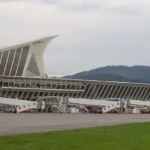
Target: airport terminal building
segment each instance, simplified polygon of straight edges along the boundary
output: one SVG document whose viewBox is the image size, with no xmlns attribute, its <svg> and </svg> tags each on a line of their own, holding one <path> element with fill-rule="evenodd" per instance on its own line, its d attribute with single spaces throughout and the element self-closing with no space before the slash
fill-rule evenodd
<svg viewBox="0 0 150 150">
<path fill-rule="evenodd" d="M 125 99 L 140 100 L 145 101 L 150 100 L 150 84 L 136 83 L 130 83 L 103 81 L 80 80 L 57 78 L 50 78 L 46 77 L 46 73 L 44 69 L 43 56 L 44 51 L 47 45 L 50 41 L 57 36 L 52 36 L 33 41 L 14 46 L 6 48 L 0 50 L 0 97 L 5 98 L 10 98 L 22 100 L 32 101 L 36 101 L 40 99 L 46 99 L 50 97 L 63 97 L 79 99 L 100 100 L 105 99 L 109 99 L 120 98 Z"/>
</svg>

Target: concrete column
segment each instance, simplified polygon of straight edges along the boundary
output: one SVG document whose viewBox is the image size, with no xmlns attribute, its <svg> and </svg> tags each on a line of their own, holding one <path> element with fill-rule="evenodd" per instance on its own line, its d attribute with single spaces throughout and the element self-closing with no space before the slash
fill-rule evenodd
<svg viewBox="0 0 150 150">
<path fill-rule="evenodd" d="M 45 101 L 45 112 L 47 112 L 48 114 L 49 110 L 49 106 L 47 98 Z"/>
<path fill-rule="evenodd" d="M 124 103 L 122 99 L 120 99 L 120 113 L 122 114 L 124 111 Z"/>
<path fill-rule="evenodd" d="M 37 103 L 36 113 L 38 113 L 38 110 L 42 108 L 42 104 L 39 100 Z"/>
</svg>

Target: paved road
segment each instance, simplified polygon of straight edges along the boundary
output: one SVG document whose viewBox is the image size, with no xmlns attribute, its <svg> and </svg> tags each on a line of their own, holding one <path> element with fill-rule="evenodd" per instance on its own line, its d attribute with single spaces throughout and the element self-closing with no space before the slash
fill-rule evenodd
<svg viewBox="0 0 150 150">
<path fill-rule="evenodd" d="M 2 114 L 1 112 L 0 117 L 0 135 L 18 134 L 23 133 L 41 132 L 44 131 L 61 130 L 72 129 L 88 127 L 101 126 L 108 125 L 112 125 L 128 123 L 143 122 L 150 122 L 150 113 L 149 115 L 139 114 L 92 114 L 46 114 L 42 113 L 36 114 Z"/>
</svg>

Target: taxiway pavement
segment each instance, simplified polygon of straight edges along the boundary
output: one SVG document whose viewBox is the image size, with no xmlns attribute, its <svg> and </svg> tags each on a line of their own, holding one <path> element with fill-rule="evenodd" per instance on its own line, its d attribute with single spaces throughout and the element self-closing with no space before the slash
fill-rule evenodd
<svg viewBox="0 0 150 150">
<path fill-rule="evenodd" d="M 100 126 L 110 125 L 125 124 L 129 123 L 146 122 L 150 122 L 150 114 L 59 114 L 39 113 L 36 114 L 32 113 L 12 114 L 0 113 L 0 135 L 20 134 L 23 133 L 44 132 L 56 130 L 64 130 L 82 128 Z"/>
</svg>

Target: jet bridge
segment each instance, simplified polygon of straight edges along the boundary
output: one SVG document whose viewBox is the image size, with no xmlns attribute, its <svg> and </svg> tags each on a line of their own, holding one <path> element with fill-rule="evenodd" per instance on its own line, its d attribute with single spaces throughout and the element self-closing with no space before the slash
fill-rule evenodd
<svg viewBox="0 0 150 150">
<path fill-rule="evenodd" d="M 144 101 L 134 100 L 130 100 L 130 105 L 139 106 L 143 106 L 150 107 L 150 101 Z"/>
<path fill-rule="evenodd" d="M 70 98 L 68 99 L 71 104 L 75 104 L 89 106 L 98 106 L 102 107 L 102 112 L 105 113 L 106 113 L 112 110 L 117 108 L 121 108 L 121 105 L 123 101 L 120 99 L 117 100 L 119 101 L 101 100 L 97 100 L 91 99 L 93 100 L 89 99 L 80 99 L 76 98 L 78 99 L 72 98 Z M 123 107 L 126 107 L 126 102 L 125 102 Z"/>
<path fill-rule="evenodd" d="M 0 104 L 5 105 L 13 106 L 14 110 L 14 112 L 18 113 L 23 112 L 27 110 L 36 109 L 37 107 L 37 102 L 29 101 L 15 99 L 7 98 L 0 98 Z"/>
</svg>

